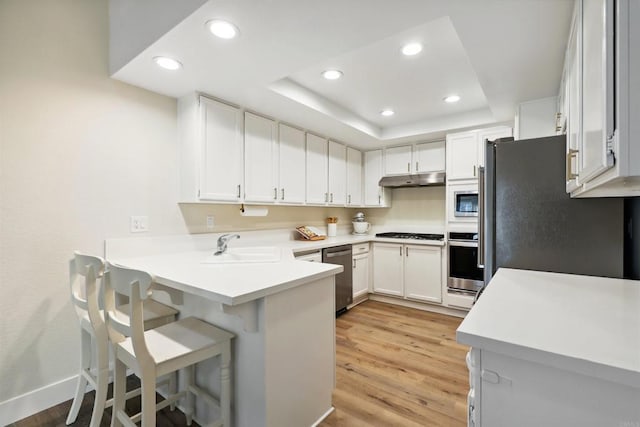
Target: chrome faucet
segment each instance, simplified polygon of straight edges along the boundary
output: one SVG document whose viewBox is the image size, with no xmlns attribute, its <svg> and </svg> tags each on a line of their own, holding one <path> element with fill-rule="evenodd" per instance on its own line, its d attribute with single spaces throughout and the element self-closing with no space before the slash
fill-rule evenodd
<svg viewBox="0 0 640 427">
<path fill-rule="evenodd" d="M 216 255 L 222 255 L 227 249 L 228 244 L 232 239 L 236 238 L 240 238 L 240 234 L 223 234 L 218 238 L 217 243 L 217 251 L 213 254 Z"/>
</svg>

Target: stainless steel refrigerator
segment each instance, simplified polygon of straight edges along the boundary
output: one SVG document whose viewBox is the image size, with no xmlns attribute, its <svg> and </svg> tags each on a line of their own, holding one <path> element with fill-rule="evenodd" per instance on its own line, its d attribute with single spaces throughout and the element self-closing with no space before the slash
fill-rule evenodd
<svg viewBox="0 0 640 427">
<path fill-rule="evenodd" d="M 486 166 L 481 172 L 479 198 L 479 236 L 480 262 L 483 266 L 486 285 L 499 267 L 611 277 L 624 277 L 624 198 L 572 198 L 565 192 L 565 136 L 555 136 L 544 138 L 514 141 L 505 139 L 486 143 Z"/>
</svg>

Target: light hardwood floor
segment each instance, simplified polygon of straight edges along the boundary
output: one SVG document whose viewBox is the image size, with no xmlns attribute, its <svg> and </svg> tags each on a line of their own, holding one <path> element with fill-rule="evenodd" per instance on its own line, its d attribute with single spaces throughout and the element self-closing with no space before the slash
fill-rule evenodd
<svg viewBox="0 0 640 427">
<path fill-rule="evenodd" d="M 337 352 L 336 389 L 333 396 L 335 411 L 320 425 L 324 427 L 337 426 L 466 426 L 466 395 L 468 391 L 468 372 L 464 358 L 469 348 L 455 343 L 455 330 L 463 319 L 367 300 L 336 319 Z"/>
<path fill-rule="evenodd" d="M 336 319 L 336 337 L 337 382 L 333 397 L 335 411 L 320 425 L 324 427 L 394 426 L 403 427 L 466 426 L 466 394 L 468 390 L 468 373 L 465 362 L 467 347 L 455 343 L 455 330 L 463 319 L 367 300 Z M 16 423 L 10 427 L 63 426 L 71 403 L 68 401 Z M 166 408 L 158 419 L 158 426 L 185 426 L 185 418 L 179 411 L 171 412 Z M 85 398 L 78 421 L 73 425 L 86 426 L 90 419 L 93 397 L 93 391 Z M 133 413 L 139 410 L 139 398 L 129 402 Z M 108 426 L 111 417 L 108 408 L 100 426 Z M 132 377 L 130 388 L 137 385 L 137 379 Z"/>
</svg>

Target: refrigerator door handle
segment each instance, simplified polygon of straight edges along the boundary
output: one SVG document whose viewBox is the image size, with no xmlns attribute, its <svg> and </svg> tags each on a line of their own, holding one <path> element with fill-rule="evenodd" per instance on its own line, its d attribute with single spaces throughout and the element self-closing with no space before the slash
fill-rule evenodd
<svg viewBox="0 0 640 427">
<path fill-rule="evenodd" d="M 478 194 L 478 239 L 477 264 L 478 268 L 484 268 L 485 258 L 484 253 L 485 229 L 484 231 L 485 207 L 484 208 L 485 200 L 485 167 L 478 167 L 478 187 L 479 185 Z"/>
</svg>

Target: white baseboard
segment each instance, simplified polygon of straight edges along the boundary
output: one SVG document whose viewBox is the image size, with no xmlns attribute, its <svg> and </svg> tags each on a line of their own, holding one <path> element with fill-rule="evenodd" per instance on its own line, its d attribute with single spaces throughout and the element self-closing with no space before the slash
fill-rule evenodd
<svg viewBox="0 0 640 427">
<path fill-rule="evenodd" d="M 68 378 L 21 395 L 0 403 L 0 426 L 5 426 L 37 413 L 68 400 L 73 398 L 76 389 L 77 381 L 77 375 Z"/>
<path fill-rule="evenodd" d="M 333 406 L 326 412 L 313 424 L 309 427 L 315 427 L 319 426 L 321 422 L 331 414 L 335 409 Z"/>
<path fill-rule="evenodd" d="M 369 298 L 370 300 L 382 302 L 399 305 L 406 307 L 448 315 L 463 318 L 468 314 L 468 310 L 450 308 L 426 303 L 421 303 L 394 297 L 378 294 L 369 294 Z"/>
</svg>

